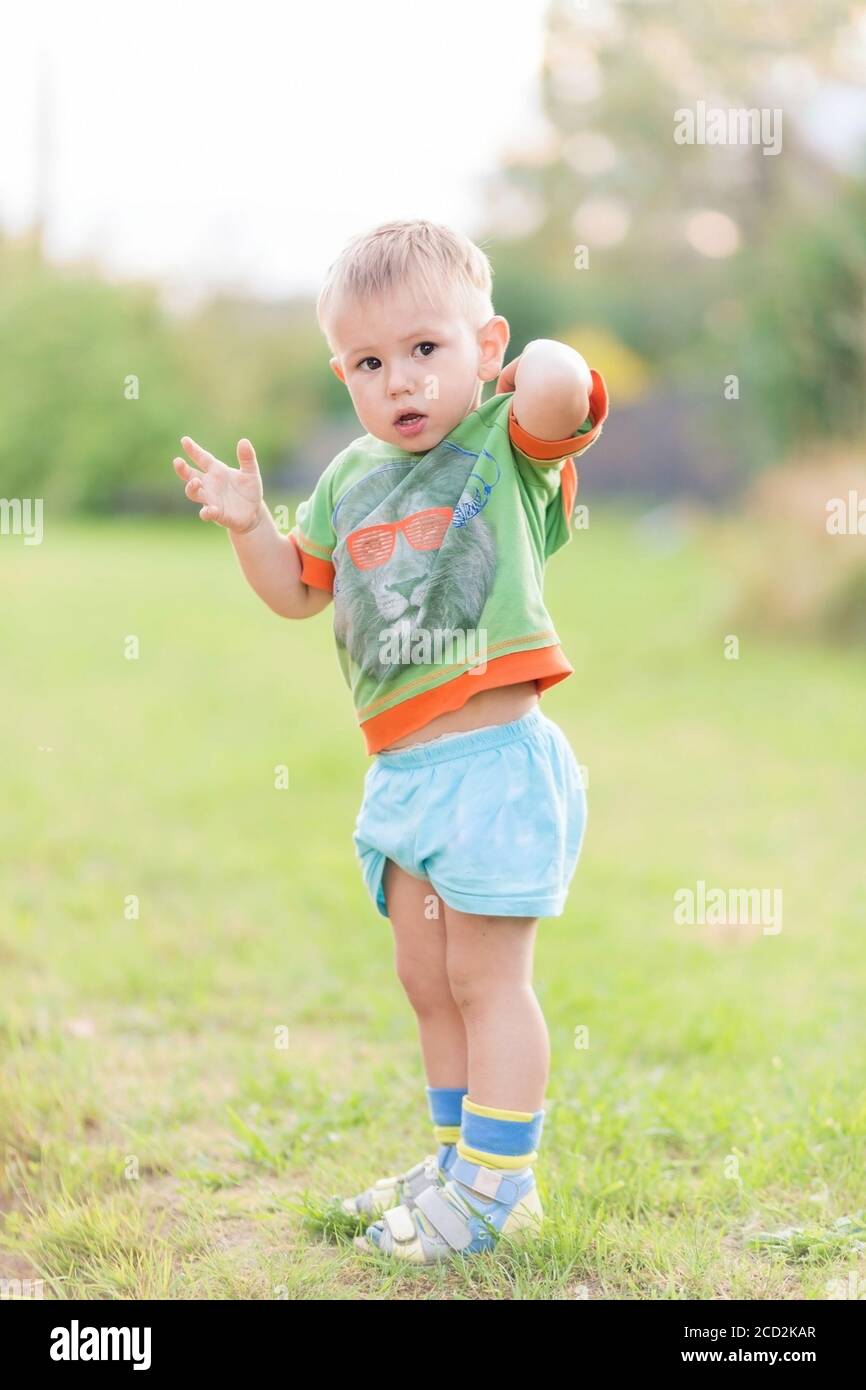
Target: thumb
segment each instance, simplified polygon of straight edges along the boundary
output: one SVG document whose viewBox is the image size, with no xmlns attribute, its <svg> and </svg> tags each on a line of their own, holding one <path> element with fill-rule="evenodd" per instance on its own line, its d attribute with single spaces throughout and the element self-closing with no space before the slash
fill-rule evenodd
<svg viewBox="0 0 866 1390">
<path fill-rule="evenodd" d="M 504 367 L 499 376 L 496 387 L 495 394 L 511 391 L 515 390 L 515 382 L 514 380 L 519 357 L 514 359 Z"/>
<path fill-rule="evenodd" d="M 250 441 L 243 437 L 238 443 L 237 448 L 237 456 L 239 465 L 242 472 L 256 474 L 259 472 L 257 461 L 254 449 Z"/>
</svg>

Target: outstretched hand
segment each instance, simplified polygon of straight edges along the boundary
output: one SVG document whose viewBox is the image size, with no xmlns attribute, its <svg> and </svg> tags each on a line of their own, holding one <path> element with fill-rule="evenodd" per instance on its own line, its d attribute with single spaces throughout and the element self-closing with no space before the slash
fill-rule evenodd
<svg viewBox="0 0 866 1390">
<path fill-rule="evenodd" d="M 202 520 L 211 521 L 239 533 L 250 531 L 257 525 L 262 516 L 263 488 L 259 468 L 253 446 L 248 439 L 241 439 L 237 446 L 238 468 L 229 467 L 185 435 L 181 440 L 185 451 L 199 467 L 193 468 L 184 458 L 176 457 L 172 462 L 178 476 L 186 482 L 185 494 L 192 501 L 200 504 L 199 516 Z"/>
</svg>

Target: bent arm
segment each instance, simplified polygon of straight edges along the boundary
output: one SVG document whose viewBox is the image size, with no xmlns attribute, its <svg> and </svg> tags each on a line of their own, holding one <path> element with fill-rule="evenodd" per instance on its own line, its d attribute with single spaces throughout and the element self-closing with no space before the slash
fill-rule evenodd
<svg viewBox="0 0 866 1390">
<path fill-rule="evenodd" d="M 332 593 L 305 584 L 301 579 L 300 557 L 290 538 L 280 534 L 266 505 L 261 502 L 259 520 L 251 530 L 243 532 L 228 531 L 244 575 L 256 593 L 278 616 L 297 619 L 311 617 L 326 607 L 332 598 Z"/>
<path fill-rule="evenodd" d="M 516 363 L 514 379 L 513 413 L 520 426 L 531 435 L 544 439 L 557 440 L 573 436 L 586 420 L 593 383 L 590 371 L 583 357 L 568 345 L 552 340 L 541 339 L 530 342 Z"/>
</svg>

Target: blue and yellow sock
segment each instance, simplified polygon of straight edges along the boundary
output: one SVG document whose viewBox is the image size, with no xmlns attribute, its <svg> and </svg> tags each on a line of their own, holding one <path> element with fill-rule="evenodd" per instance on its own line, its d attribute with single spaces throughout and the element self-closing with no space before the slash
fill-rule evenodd
<svg viewBox="0 0 866 1390">
<path fill-rule="evenodd" d="M 516 1111 L 485 1106 L 472 1101 L 467 1093 L 462 1102 L 461 1134 L 456 1146 L 458 1156 L 468 1162 L 495 1169 L 513 1171 L 529 1167 L 537 1160 L 545 1113 L 543 1109 L 534 1112 Z"/>
<path fill-rule="evenodd" d="M 447 1172 L 456 1156 L 456 1145 L 461 1133 L 462 1111 L 462 1102 L 467 1093 L 467 1088 L 428 1087 L 427 1092 L 429 1113 L 439 1147 L 437 1156 L 440 1168 Z"/>
<path fill-rule="evenodd" d="M 441 1238 L 444 1230 L 439 1203 L 445 1203 L 463 1224 L 449 1244 L 466 1255 L 493 1249 L 502 1233 L 535 1232 L 543 1215 L 532 1169 L 542 1132 L 544 1111 L 528 1112 L 483 1106 L 470 1100 L 467 1092 L 454 1088 L 428 1088 L 430 1111 L 437 1137 L 443 1142 L 440 1155 L 453 1139 L 453 1159 L 447 1163 L 445 1184 L 438 1188 L 434 1202 L 436 1212 L 416 1206 L 411 1215 L 416 1229 L 429 1238 Z M 384 1219 L 369 1225 L 365 1238 L 379 1249 L 386 1237 Z M 459 1127 L 443 1123 L 460 1103 L 462 1121 Z M 393 1236 L 389 1236 L 389 1252 L 393 1253 Z M 509 1224 L 516 1219 L 518 1224 L 509 1232 Z"/>
<path fill-rule="evenodd" d="M 445 1198 L 464 1212 L 482 1218 L 500 1232 L 505 1228 L 511 1212 L 517 1205 L 528 1206 L 534 1219 L 543 1217 L 532 1167 L 538 1155 L 545 1113 L 543 1109 L 532 1112 L 485 1106 L 471 1100 L 467 1093 L 462 1102 L 461 1134 L 456 1146 L 456 1157 L 449 1169 L 449 1180 L 444 1188 Z M 488 1248 L 493 1237 L 488 1228 L 487 1236 L 480 1233 L 468 1248 L 469 1252 Z"/>
</svg>

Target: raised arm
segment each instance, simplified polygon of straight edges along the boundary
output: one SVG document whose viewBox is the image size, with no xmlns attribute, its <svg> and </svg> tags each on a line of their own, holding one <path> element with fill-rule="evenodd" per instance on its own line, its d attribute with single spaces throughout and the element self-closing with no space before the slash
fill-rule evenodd
<svg viewBox="0 0 866 1390">
<path fill-rule="evenodd" d="M 202 520 L 211 521 L 227 529 L 243 572 L 252 588 L 273 611 L 285 618 L 306 618 L 322 610 L 332 598 L 330 593 L 307 585 L 300 578 L 301 560 L 289 537 L 280 534 L 264 501 L 261 477 L 253 447 L 249 440 L 243 439 L 237 445 L 238 469 L 228 467 L 189 437 L 185 435 L 181 441 L 185 450 L 199 467 L 195 468 L 178 456 L 173 462 L 176 473 L 186 482 L 185 495 L 200 506 L 199 515 Z"/>
<path fill-rule="evenodd" d="M 529 434 L 541 439 L 557 440 L 572 438 L 586 421 L 593 383 L 589 367 L 580 353 L 563 343 L 554 340 L 540 339 L 529 342 L 519 357 L 505 367 L 498 384 L 498 392 L 513 390 L 512 412 L 517 423 Z"/>
</svg>

